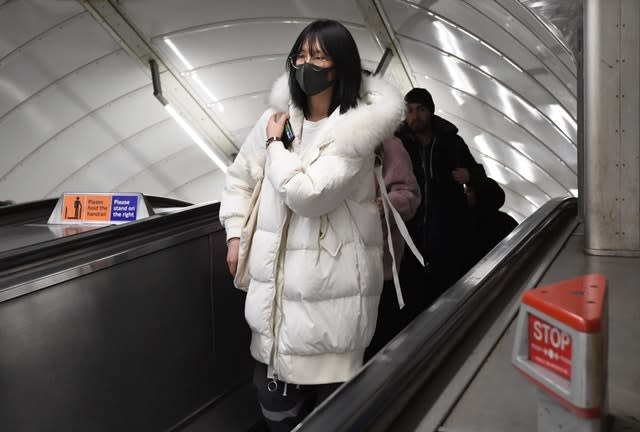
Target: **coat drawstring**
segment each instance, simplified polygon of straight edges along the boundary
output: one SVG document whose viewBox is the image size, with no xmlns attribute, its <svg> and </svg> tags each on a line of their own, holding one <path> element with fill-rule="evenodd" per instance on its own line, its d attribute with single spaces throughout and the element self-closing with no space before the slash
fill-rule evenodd
<svg viewBox="0 0 640 432">
<path fill-rule="evenodd" d="M 402 236 L 412 252 L 423 267 L 424 265 L 424 259 L 412 240 L 402 218 L 392 204 L 388 195 L 382 174 L 382 166 L 378 165 L 374 169 L 382 202 L 387 230 L 387 240 L 388 246 L 392 260 L 392 273 L 398 302 L 401 310 L 405 306 L 400 285 L 396 262 L 395 253 L 392 239 L 390 222 L 389 217 L 391 213 Z"/>
</svg>

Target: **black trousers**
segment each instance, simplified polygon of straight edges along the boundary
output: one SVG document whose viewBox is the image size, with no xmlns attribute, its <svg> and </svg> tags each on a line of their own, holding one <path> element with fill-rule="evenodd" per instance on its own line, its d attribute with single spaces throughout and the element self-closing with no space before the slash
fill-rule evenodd
<svg viewBox="0 0 640 432">
<path fill-rule="evenodd" d="M 321 385 L 300 385 L 285 383 L 281 381 L 272 382 L 272 380 L 267 378 L 267 365 L 257 362 L 254 372 L 253 381 L 257 391 L 258 400 L 263 416 L 268 427 L 271 432 L 287 432 L 291 430 L 299 423 L 317 406 L 343 383 L 333 383 Z"/>
</svg>

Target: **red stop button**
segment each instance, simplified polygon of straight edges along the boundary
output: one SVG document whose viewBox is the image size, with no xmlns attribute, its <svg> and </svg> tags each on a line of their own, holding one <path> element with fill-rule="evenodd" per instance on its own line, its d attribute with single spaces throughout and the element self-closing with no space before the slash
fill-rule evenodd
<svg viewBox="0 0 640 432">
<path fill-rule="evenodd" d="M 529 335 L 528 339 L 529 343 L 528 351 L 529 359 L 533 362 L 567 379 L 571 379 L 572 340 L 571 335 L 564 331 L 529 313 Z"/>
</svg>

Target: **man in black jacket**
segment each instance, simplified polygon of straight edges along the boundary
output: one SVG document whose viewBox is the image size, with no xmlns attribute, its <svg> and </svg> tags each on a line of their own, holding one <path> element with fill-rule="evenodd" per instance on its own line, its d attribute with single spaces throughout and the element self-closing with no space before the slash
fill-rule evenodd
<svg viewBox="0 0 640 432">
<path fill-rule="evenodd" d="M 407 224 L 410 232 L 429 264 L 428 271 L 421 270 L 416 260 L 407 252 L 403 272 L 403 279 L 410 284 L 419 283 L 425 291 L 424 307 L 431 303 L 469 269 L 472 263 L 473 249 L 472 241 L 473 233 L 471 214 L 467 204 L 464 188 L 486 177 L 483 167 L 475 161 L 463 139 L 459 136 L 457 126 L 434 114 L 434 104 L 431 94 L 424 88 L 414 88 L 406 94 L 407 118 L 396 134 L 403 142 L 412 160 L 414 172 L 424 198 L 414 218 Z"/>
</svg>

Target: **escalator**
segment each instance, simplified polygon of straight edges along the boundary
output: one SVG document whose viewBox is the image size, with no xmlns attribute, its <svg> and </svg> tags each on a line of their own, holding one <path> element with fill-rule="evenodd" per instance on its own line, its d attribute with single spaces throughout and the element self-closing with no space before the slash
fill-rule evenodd
<svg viewBox="0 0 640 432">
<path fill-rule="evenodd" d="M 55 204 L 53 200 L 3 211 L 0 215 L 3 243 L 0 254 L 0 423 L 6 431 L 115 430 L 157 431 L 187 429 L 203 411 L 219 430 L 248 430 L 260 420 L 255 398 L 249 384 L 253 365 L 247 349 L 250 335 L 243 318 L 243 294 L 233 288 L 224 258 L 226 251 L 224 231 L 218 221 L 218 204 L 206 204 L 180 208 L 180 203 L 151 199 L 154 208 L 173 207 L 171 212 L 124 224 L 68 233 L 10 237 L 5 234 L 26 229 L 49 231 L 44 222 Z"/>
<path fill-rule="evenodd" d="M 359 374 L 344 385 L 300 424 L 298 431 L 333 431 L 488 430 L 492 429 L 440 429 L 456 402 L 464 393 L 470 380 L 489 354 L 493 346 L 484 337 L 499 338 L 515 311 L 522 291 L 535 286 L 577 225 L 577 200 L 573 198 L 552 199 L 520 225 L 504 240 L 365 365 Z"/>
<path fill-rule="evenodd" d="M 192 432 L 203 430 L 243 431 L 259 428 L 260 415 L 250 381 L 253 364 L 247 349 L 250 335 L 243 318 L 244 295 L 233 288 L 224 258 L 226 252 L 224 232 L 217 219 L 218 204 L 204 204 L 126 224 L 107 227 L 0 252 L 0 422 L 10 430 L 178 430 Z M 468 384 L 451 384 L 456 376 L 474 374 L 469 359 L 482 363 L 483 337 L 487 334 L 506 309 L 512 308 L 522 290 L 535 285 L 577 224 L 577 201 L 573 198 L 552 200 L 531 216 L 369 362 L 354 379 L 346 383 L 299 426 L 301 431 L 414 430 L 428 422 L 440 425 L 452 410 L 441 399 L 458 400 Z M 422 413 L 427 409 L 431 414 L 427 421 Z"/>
</svg>

